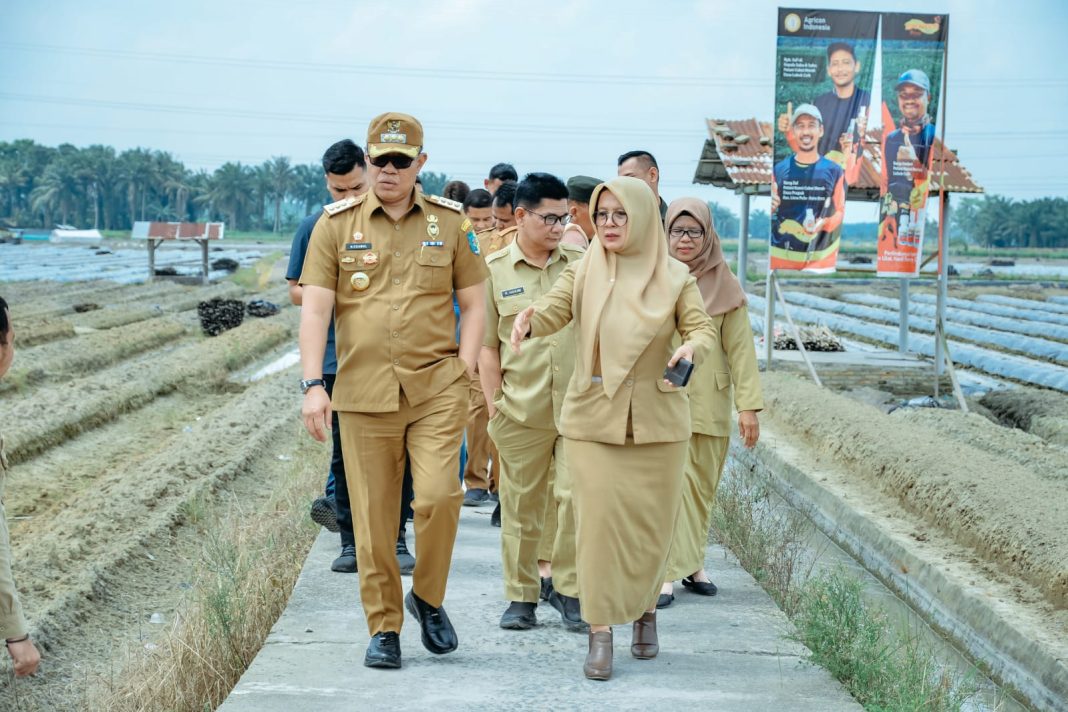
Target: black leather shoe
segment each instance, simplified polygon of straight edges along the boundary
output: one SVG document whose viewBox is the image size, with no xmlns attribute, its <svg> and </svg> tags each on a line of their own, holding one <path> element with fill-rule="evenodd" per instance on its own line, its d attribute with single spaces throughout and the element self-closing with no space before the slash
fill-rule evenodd
<svg viewBox="0 0 1068 712">
<path fill-rule="evenodd" d="M 499 501 L 491 515 L 491 526 L 501 528 L 501 506 Z"/>
<path fill-rule="evenodd" d="M 580 603 L 579 599 L 564 595 L 553 589 L 548 598 L 548 603 L 560 613 L 562 621 L 565 627 L 572 632 L 588 632 L 589 628 L 587 624 L 582 620 Z"/>
<path fill-rule="evenodd" d="M 513 630 L 527 630 L 537 626 L 537 621 L 535 610 L 537 604 L 524 602 L 511 602 L 508 608 L 502 616 L 499 624 L 501 628 Z"/>
<path fill-rule="evenodd" d="M 355 547 L 351 545 L 347 545 L 342 547 L 341 553 L 333 562 L 330 569 L 335 572 L 346 573 L 353 573 L 357 572 L 357 563 Z"/>
<path fill-rule="evenodd" d="M 706 582 L 696 581 L 691 577 L 685 577 L 682 581 L 683 586 L 688 589 L 697 594 L 705 596 L 715 596 L 718 590 L 715 584 L 711 582 Z"/>
<path fill-rule="evenodd" d="M 405 598 L 406 610 L 420 623 L 422 634 L 422 642 L 425 648 L 434 654 L 445 654 L 456 650 L 458 641 L 455 631 L 443 607 L 434 608 L 410 591 Z"/>
<path fill-rule="evenodd" d="M 365 655 L 364 665 L 373 668 L 388 668 L 395 669 L 401 667 L 401 652 L 398 632 L 381 632 L 372 637 Z"/>
<path fill-rule="evenodd" d="M 662 609 L 668 607 L 672 604 L 675 599 L 674 594 L 663 594 L 663 593 L 659 595 L 656 605 L 656 609 Z"/>
<path fill-rule="evenodd" d="M 549 601 L 551 594 L 554 590 L 552 582 L 552 576 L 546 578 L 544 577 L 540 578 L 540 591 L 539 598 L 544 601 Z"/>
<path fill-rule="evenodd" d="M 401 575 L 411 575 L 414 570 L 416 562 L 414 556 L 412 556 L 407 547 L 405 537 L 400 535 L 396 544 L 396 555 Z"/>
</svg>

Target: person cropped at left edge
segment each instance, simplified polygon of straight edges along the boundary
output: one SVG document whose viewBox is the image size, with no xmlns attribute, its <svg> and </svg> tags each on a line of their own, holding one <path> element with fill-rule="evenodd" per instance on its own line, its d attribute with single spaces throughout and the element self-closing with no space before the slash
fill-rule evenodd
<svg viewBox="0 0 1068 712">
<path fill-rule="evenodd" d="M 32 675 L 37 669 L 40 659 L 40 655 L 30 637 L 26 620 L 23 614 L 11 569 L 11 549 L 3 503 L 3 492 L 8 466 L 4 448 L 2 433 L 0 433 L 0 638 L 4 639 L 9 654 L 12 658 L 16 676 Z M 9 370 L 14 358 L 14 334 L 6 301 L 0 297 L 0 379 Z"/>
<path fill-rule="evenodd" d="M 460 445 L 471 381 L 485 326 L 484 282 L 488 272 L 469 222 L 459 212 L 460 204 L 416 191 L 415 178 L 428 159 L 423 150 L 423 127 L 413 116 L 387 112 L 370 121 L 366 151 L 371 165 L 372 192 L 327 206 L 327 217 L 316 224 L 300 281 L 305 290 L 299 339 L 306 394 L 302 411 L 306 429 L 318 441 L 328 438 L 331 410 L 338 410 L 356 535 L 361 600 L 371 638 L 363 664 L 394 669 L 401 665 L 399 634 L 403 620 L 403 606 L 421 625 L 423 645 L 434 654 L 455 651 L 458 639 L 443 605 L 462 497 L 458 473 Z M 415 496 L 413 510 L 417 561 L 412 588 L 404 597 L 393 545 L 397 533 L 405 450 L 410 458 Z M 335 311 L 339 368 L 332 400 L 318 383 L 330 312 Z M 459 346 L 455 337 L 452 301 L 454 290 L 461 312 Z"/>
</svg>

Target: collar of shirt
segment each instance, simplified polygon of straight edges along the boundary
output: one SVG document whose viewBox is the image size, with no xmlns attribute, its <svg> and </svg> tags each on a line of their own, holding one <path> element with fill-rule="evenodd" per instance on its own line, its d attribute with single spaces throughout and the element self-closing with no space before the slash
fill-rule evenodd
<svg viewBox="0 0 1068 712">
<path fill-rule="evenodd" d="M 382 203 L 372 189 L 367 192 L 367 196 L 364 202 L 367 207 L 367 214 L 372 215 L 377 211 L 382 211 L 387 218 L 389 217 Z M 413 192 L 412 204 L 405 213 L 405 217 L 417 208 L 426 213 L 425 198 L 421 191 L 415 190 Z"/>
<path fill-rule="evenodd" d="M 562 257 L 562 251 L 558 244 L 552 252 L 544 265 L 539 265 L 531 261 L 522 250 L 519 245 L 518 236 L 517 239 L 513 240 L 508 248 L 510 251 L 509 258 L 513 266 L 521 261 L 525 262 L 533 268 L 541 270 L 547 268 Z"/>
</svg>

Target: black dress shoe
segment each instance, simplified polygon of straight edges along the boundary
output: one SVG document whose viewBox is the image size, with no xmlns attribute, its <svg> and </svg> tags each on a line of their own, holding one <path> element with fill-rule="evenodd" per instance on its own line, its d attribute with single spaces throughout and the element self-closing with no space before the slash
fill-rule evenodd
<svg viewBox="0 0 1068 712">
<path fill-rule="evenodd" d="M 501 528 L 501 506 L 499 501 L 491 515 L 491 526 Z"/>
<path fill-rule="evenodd" d="M 548 600 L 549 604 L 559 612 L 560 612 L 562 621 L 565 627 L 572 632 L 588 632 L 589 628 L 587 624 L 582 620 L 580 603 L 579 599 L 564 595 L 555 590 L 550 593 Z"/>
<path fill-rule="evenodd" d="M 535 611 L 537 604 L 524 602 L 511 602 L 508 608 L 502 616 L 499 624 L 501 628 L 513 630 L 527 630 L 537 626 L 537 620 Z"/>
<path fill-rule="evenodd" d="M 662 609 L 667 607 L 671 605 L 675 599 L 674 594 L 663 594 L 663 593 L 659 595 L 656 605 L 656 609 Z"/>
<path fill-rule="evenodd" d="M 404 536 L 400 535 L 396 544 L 396 555 L 401 575 L 411 575 L 414 570 L 416 561 L 409 551 L 406 544 L 406 540 Z"/>
<path fill-rule="evenodd" d="M 365 656 L 364 665 L 373 668 L 390 668 L 395 669 L 401 667 L 401 652 L 398 632 L 381 632 L 372 637 Z"/>
<path fill-rule="evenodd" d="M 542 601 L 549 601 L 551 594 L 554 590 L 552 582 L 552 576 L 548 577 L 544 577 L 540 578 L 540 591 L 539 596 Z"/>
<path fill-rule="evenodd" d="M 711 582 L 703 582 L 694 580 L 692 577 L 687 577 L 682 580 L 683 586 L 688 589 L 697 594 L 705 596 L 715 596 L 718 590 L 715 584 Z"/>
<path fill-rule="evenodd" d="M 357 573 L 357 561 L 355 548 L 352 544 L 343 546 L 340 554 L 333 562 L 330 569 L 335 572 L 346 573 Z"/>
<path fill-rule="evenodd" d="M 422 642 L 425 648 L 434 654 L 444 654 L 454 651 L 458 645 L 458 640 L 454 629 L 443 607 L 434 608 L 410 591 L 405 598 L 405 606 L 409 613 L 420 623 L 422 634 Z"/>
</svg>

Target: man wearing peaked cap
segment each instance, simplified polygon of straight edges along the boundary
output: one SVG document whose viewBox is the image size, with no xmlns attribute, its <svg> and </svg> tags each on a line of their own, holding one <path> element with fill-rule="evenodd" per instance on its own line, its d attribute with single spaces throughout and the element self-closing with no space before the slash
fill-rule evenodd
<svg viewBox="0 0 1068 712">
<path fill-rule="evenodd" d="M 325 207 L 327 217 L 316 224 L 300 281 L 304 289 L 300 336 L 305 398 L 301 413 L 309 433 L 318 441 L 327 438 L 331 409 L 338 411 L 353 514 L 362 602 L 371 639 L 364 662 L 368 667 L 395 668 L 402 664 L 399 639 L 404 607 L 420 623 L 424 647 L 438 655 L 456 650 L 457 636 L 442 606 L 463 495 L 456 476 L 468 395 L 485 325 L 484 281 L 488 272 L 469 221 L 459 212 L 459 204 L 416 191 L 415 180 L 425 161 L 423 127 L 412 115 L 390 112 L 374 118 L 369 125 L 366 148 L 373 188 L 367 195 Z M 415 496 L 413 510 L 417 560 L 411 591 L 404 597 L 395 551 L 405 452 L 410 460 Z M 323 348 L 331 312 L 335 313 L 338 369 L 332 400 L 320 385 Z M 452 303 L 454 291 L 461 311 L 460 339 L 456 344 Z"/>
<path fill-rule="evenodd" d="M 568 192 L 568 207 L 571 221 L 565 227 L 562 242 L 579 246 L 585 249 L 596 232 L 589 214 L 589 203 L 594 189 L 604 181 L 583 174 L 570 177 L 566 184 Z"/>
</svg>

